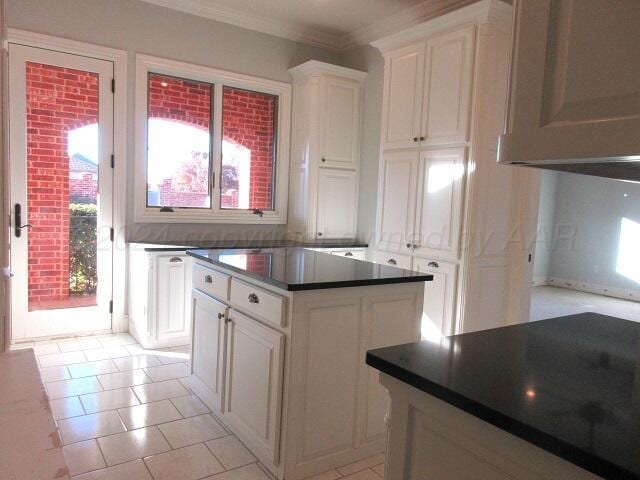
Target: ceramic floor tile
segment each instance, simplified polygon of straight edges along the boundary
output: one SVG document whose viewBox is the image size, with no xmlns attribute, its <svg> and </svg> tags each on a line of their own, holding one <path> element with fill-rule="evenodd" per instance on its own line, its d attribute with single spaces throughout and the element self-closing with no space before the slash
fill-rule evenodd
<svg viewBox="0 0 640 480">
<path fill-rule="evenodd" d="M 167 381 L 140 385 L 131 387 L 142 403 L 146 403 L 186 395 L 189 393 L 177 380 L 169 380 Z"/>
<path fill-rule="evenodd" d="M 98 379 L 105 390 L 126 387 L 148 383 L 152 381 L 142 369 L 133 370 L 122 372 L 111 373 L 103 375 L 98 375 Z"/>
<path fill-rule="evenodd" d="M 131 355 L 127 349 L 123 346 L 115 346 L 113 347 L 109 347 L 87 350 L 84 351 L 88 361 L 94 361 L 107 359 L 111 359 L 129 356 Z"/>
<path fill-rule="evenodd" d="M 73 478 L 72 480 L 153 480 L 144 463 L 142 460 L 137 460 L 104 469 L 87 473 Z"/>
<path fill-rule="evenodd" d="M 86 362 L 87 358 L 81 350 L 76 352 L 69 352 L 48 354 L 40 355 L 38 358 L 41 368 L 49 367 L 53 366 L 70 365 L 70 364 Z"/>
<path fill-rule="evenodd" d="M 106 467 L 106 465 L 96 440 L 93 439 L 64 446 L 63 451 L 66 463 L 69 469 L 70 475 L 77 475 Z"/>
<path fill-rule="evenodd" d="M 92 376 L 117 372 L 118 370 L 113 360 L 108 359 L 102 360 L 69 365 L 67 367 L 70 373 L 73 378 L 79 378 L 88 376 Z"/>
<path fill-rule="evenodd" d="M 119 371 L 125 371 L 161 365 L 160 362 L 156 356 L 152 355 L 140 354 L 142 355 L 133 355 L 128 357 L 116 358 L 112 360 L 116 365 Z"/>
<path fill-rule="evenodd" d="M 99 438 L 98 442 L 108 466 L 114 465 L 156 454 L 165 452 L 170 450 L 171 448 L 158 428 L 153 426 Z"/>
<path fill-rule="evenodd" d="M 47 383 L 45 385 L 47 391 L 50 399 L 54 399 L 97 392 L 102 390 L 100 384 L 95 377 L 83 377 L 85 378 L 80 378 Z"/>
<path fill-rule="evenodd" d="M 80 416 L 86 414 L 79 399 L 80 398 L 76 396 L 65 398 L 50 400 L 50 404 L 53 416 L 55 420 L 59 420 L 67 418 Z"/>
<path fill-rule="evenodd" d="M 338 471 L 344 476 L 349 475 L 358 471 L 367 469 L 380 464 L 384 462 L 384 454 L 381 453 L 347 465 L 337 468 Z"/>
<path fill-rule="evenodd" d="M 70 379 L 71 377 L 69 372 L 66 366 L 54 366 L 40 369 L 40 373 L 42 382 L 51 382 Z"/>
<path fill-rule="evenodd" d="M 185 377 L 191 374 L 190 368 L 188 367 L 186 363 L 176 363 L 159 366 L 144 368 L 144 370 L 149 377 L 155 382 Z"/>
<path fill-rule="evenodd" d="M 107 335 L 109 336 L 98 337 L 98 340 L 103 347 L 108 347 L 129 345 L 138 343 L 130 334 L 124 333 L 123 334 Z"/>
<path fill-rule="evenodd" d="M 336 470 L 331 470 L 326 472 L 325 472 L 309 477 L 303 480 L 334 480 L 341 479 L 342 475 Z"/>
<path fill-rule="evenodd" d="M 385 463 L 381 464 L 371 468 L 371 469 L 375 472 L 382 478 L 384 478 L 384 471 Z"/>
<path fill-rule="evenodd" d="M 102 346 L 95 337 L 88 337 L 84 338 L 80 338 L 71 340 L 62 341 L 58 342 L 58 346 L 61 352 L 68 352 L 82 350 L 101 348 Z"/>
<path fill-rule="evenodd" d="M 148 403 L 131 407 L 118 409 L 118 411 L 128 430 L 130 430 L 173 421 L 182 418 L 179 412 L 173 404 L 168 399 L 156 402 Z"/>
<path fill-rule="evenodd" d="M 249 464 L 257 461 L 253 454 L 233 435 L 228 436 L 216 439 L 206 442 L 207 447 L 213 452 L 216 457 L 222 464 L 228 470 Z"/>
<path fill-rule="evenodd" d="M 56 342 L 51 342 L 41 343 L 35 342 L 32 347 L 34 351 L 37 356 L 42 355 L 51 354 L 61 352 Z"/>
<path fill-rule="evenodd" d="M 172 398 L 171 401 L 178 410 L 183 417 L 189 417 L 203 414 L 210 413 L 209 408 L 195 395 L 189 395 L 180 397 Z"/>
<path fill-rule="evenodd" d="M 209 477 L 203 480 L 270 480 L 269 476 L 256 464 L 246 466 L 231 470 Z"/>
<path fill-rule="evenodd" d="M 139 404 L 139 401 L 130 388 L 124 388 L 120 389 L 108 390 L 102 392 L 94 393 L 80 396 L 81 401 L 86 412 L 89 413 L 93 413 L 125 407 L 127 407 Z"/>
<path fill-rule="evenodd" d="M 380 480 L 380 478 L 372 469 L 367 469 L 342 477 L 341 480 Z"/>
<path fill-rule="evenodd" d="M 202 415 L 159 425 L 158 426 L 173 448 L 178 448 L 193 444 L 200 443 L 227 435 L 227 433 L 221 425 L 209 415 Z"/>
<path fill-rule="evenodd" d="M 220 463 L 211 453 L 204 444 L 198 444 L 190 446 L 145 458 L 144 460 L 154 479 L 157 480 L 195 480 L 224 471 L 224 467 Z"/>
<path fill-rule="evenodd" d="M 58 421 L 58 427 L 64 444 L 68 444 L 93 438 L 125 431 L 124 425 L 116 411 L 107 411 Z"/>
</svg>

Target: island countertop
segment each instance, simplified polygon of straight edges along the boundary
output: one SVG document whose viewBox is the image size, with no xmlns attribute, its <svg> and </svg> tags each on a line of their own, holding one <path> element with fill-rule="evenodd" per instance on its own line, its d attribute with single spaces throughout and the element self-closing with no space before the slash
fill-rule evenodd
<svg viewBox="0 0 640 480">
<path fill-rule="evenodd" d="M 299 247 L 284 247 L 267 249 L 213 249 L 187 250 L 187 254 L 195 258 L 289 291 L 296 291 L 416 282 L 433 281 L 433 275 L 416 272 L 390 266 L 352 259 Z"/>
<path fill-rule="evenodd" d="M 367 353 L 367 364 L 424 392 L 500 428 L 599 476 L 609 479 L 640 479 L 640 324 L 595 313 L 584 313 L 569 316 L 454 336 L 442 340 L 440 344 L 421 342 L 373 350 Z"/>
</svg>

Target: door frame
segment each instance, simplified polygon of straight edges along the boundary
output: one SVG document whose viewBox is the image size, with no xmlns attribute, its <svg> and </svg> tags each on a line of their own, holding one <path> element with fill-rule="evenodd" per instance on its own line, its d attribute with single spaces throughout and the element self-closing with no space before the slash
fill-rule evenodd
<svg viewBox="0 0 640 480">
<path fill-rule="evenodd" d="M 113 220 L 114 235 L 113 248 L 113 299 L 112 332 L 123 332 L 128 330 L 128 321 L 125 310 L 126 288 L 126 245 L 125 241 L 126 215 L 127 118 L 127 52 L 122 50 L 11 28 L 7 28 L 7 37 L 3 42 L 3 53 L 6 57 L 9 43 L 45 49 L 113 62 L 114 71 L 113 147 L 114 151 Z M 3 172 L 4 176 L 3 184 L 5 188 L 3 213 L 5 219 L 10 217 L 10 169 L 7 140 L 4 146 Z M 5 282 L 6 300 L 4 308 L 5 330 L 5 347 L 9 344 L 11 337 L 11 282 Z M 8 132 L 8 116 L 4 108 L 3 125 L 3 133 Z M 3 90 L 3 104 L 8 105 L 8 85 Z M 8 261 L 9 255 L 7 238 L 3 247 L 3 255 Z M 3 73 L 5 79 L 8 72 L 8 62 L 4 62 Z"/>
</svg>

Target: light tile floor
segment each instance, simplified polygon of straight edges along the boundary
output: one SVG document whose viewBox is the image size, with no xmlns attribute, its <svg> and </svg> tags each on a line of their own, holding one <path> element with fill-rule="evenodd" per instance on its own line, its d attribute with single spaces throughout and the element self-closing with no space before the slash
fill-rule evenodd
<svg viewBox="0 0 640 480">
<path fill-rule="evenodd" d="M 13 348 L 33 348 L 37 356 L 43 381 L 50 398 L 51 407 L 64 445 L 63 449 L 73 480 L 268 480 L 272 478 L 249 450 L 217 420 L 204 403 L 180 381 L 190 374 L 189 347 L 145 351 L 129 334 L 114 334 L 17 345 Z M 383 478 L 383 454 L 372 457 L 313 476 L 308 480 L 379 480 Z"/>
</svg>

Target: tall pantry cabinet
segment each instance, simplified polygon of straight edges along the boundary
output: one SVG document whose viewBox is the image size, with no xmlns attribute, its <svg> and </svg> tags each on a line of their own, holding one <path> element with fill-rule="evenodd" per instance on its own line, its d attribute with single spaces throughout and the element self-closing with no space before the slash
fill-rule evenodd
<svg viewBox="0 0 640 480">
<path fill-rule="evenodd" d="M 293 143 L 292 147 L 289 219 L 289 236 L 299 240 L 354 239 L 356 234 L 358 178 L 362 93 L 362 86 L 366 73 L 317 61 L 309 61 L 289 70 L 294 81 L 293 122 Z"/>
<path fill-rule="evenodd" d="M 427 337 L 434 333 L 448 335 L 503 325 L 514 321 L 510 314 L 520 300 L 514 285 L 519 284 L 510 265 L 524 253 L 509 240 L 519 221 L 518 198 L 529 179 L 517 169 L 497 165 L 497 140 L 503 129 L 508 71 L 512 7 L 498 0 L 483 0 L 374 43 L 384 56 L 385 68 L 376 232 L 374 261 L 434 273 L 434 280 L 425 286 L 423 334 Z"/>
</svg>

